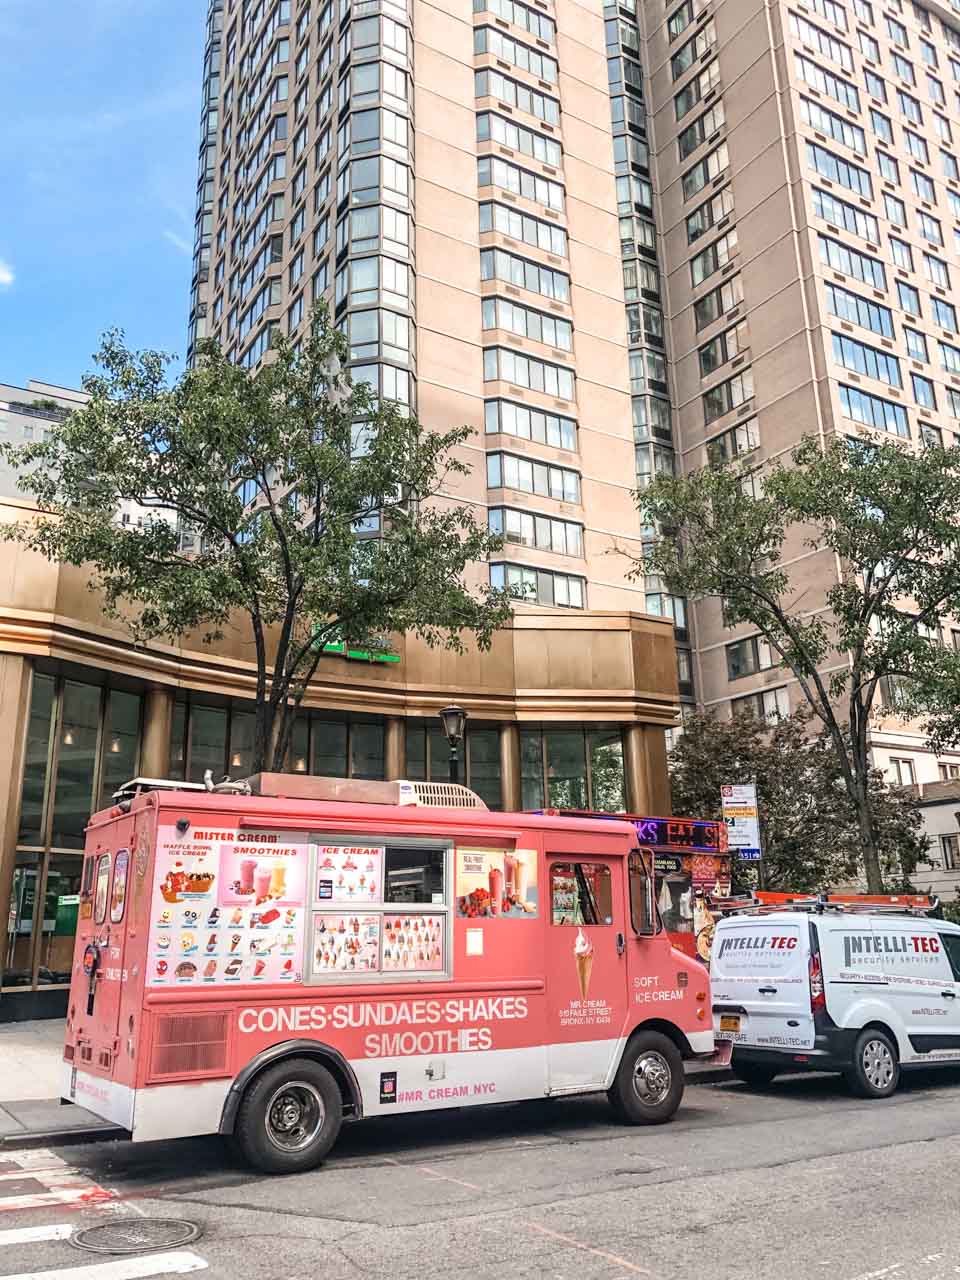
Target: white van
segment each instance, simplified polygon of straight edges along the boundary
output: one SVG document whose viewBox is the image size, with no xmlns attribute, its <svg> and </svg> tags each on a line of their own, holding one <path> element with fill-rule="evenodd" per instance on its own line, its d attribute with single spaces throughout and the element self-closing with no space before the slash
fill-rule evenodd
<svg viewBox="0 0 960 1280">
<path fill-rule="evenodd" d="M 732 1070 L 748 1084 L 767 1085 L 778 1073 L 806 1069 L 842 1072 L 855 1092 L 870 1098 L 887 1097 L 896 1090 L 902 1068 L 960 1061 L 960 926 L 907 913 L 873 914 L 820 906 L 812 910 L 778 910 L 764 914 L 734 914 L 718 920 L 710 956 L 715 1038 L 733 1041 Z"/>
</svg>

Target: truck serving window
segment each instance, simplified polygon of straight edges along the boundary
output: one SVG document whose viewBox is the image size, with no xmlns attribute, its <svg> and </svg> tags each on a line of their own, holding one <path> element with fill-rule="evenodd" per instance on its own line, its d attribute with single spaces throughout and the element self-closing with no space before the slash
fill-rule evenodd
<svg viewBox="0 0 960 1280">
<path fill-rule="evenodd" d="M 100 856 L 97 862 L 94 920 L 97 925 L 104 923 L 106 917 L 109 893 L 111 860 L 110 853 L 105 853 Z"/>
<path fill-rule="evenodd" d="M 576 862 L 572 863 L 554 863 L 551 867 L 551 920 L 554 925 L 608 925 L 612 923 L 612 888 L 610 868 L 605 864 Z"/>
<path fill-rule="evenodd" d="M 122 849 L 117 852 L 114 866 L 113 883 L 111 898 L 110 915 L 111 923 L 118 924 L 123 920 L 125 906 L 130 852 L 126 849 Z"/>
<path fill-rule="evenodd" d="M 444 842 L 361 839 L 355 843 L 318 837 L 314 852 L 309 971 L 312 981 L 353 979 L 437 977 L 447 976 L 449 965 L 450 846 Z"/>
</svg>

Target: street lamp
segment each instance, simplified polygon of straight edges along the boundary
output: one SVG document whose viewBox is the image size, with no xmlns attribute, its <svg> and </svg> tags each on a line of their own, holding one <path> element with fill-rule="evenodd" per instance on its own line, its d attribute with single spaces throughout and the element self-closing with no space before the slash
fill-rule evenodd
<svg viewBox="0 0 960 1280">
<path fill-rule="evenodd" d="M 439 712 L 439 717 L 450 748 L 449 775 L 449 782 L 454 783 L 459 783 L 458 760 L 458 747 L 464 736 L 467 713 L 463 708 L 454 704 L 446 707 Z"/>
</svg>

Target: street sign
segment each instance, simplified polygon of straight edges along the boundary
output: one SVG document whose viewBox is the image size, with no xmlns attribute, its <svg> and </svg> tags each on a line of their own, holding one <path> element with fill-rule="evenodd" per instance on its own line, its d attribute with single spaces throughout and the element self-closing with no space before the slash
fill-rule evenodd
<svg viewBox="0 0 960 1280">
<path fill-rule="evenodd" d="M 722 785 L 721 790 L 722 815 L 727 828 L 728 846 L 742 859 L 748 861 L 759 861 L 762 857 L 760 839 L 756 786 L 752 784 Z"/>
</svg>

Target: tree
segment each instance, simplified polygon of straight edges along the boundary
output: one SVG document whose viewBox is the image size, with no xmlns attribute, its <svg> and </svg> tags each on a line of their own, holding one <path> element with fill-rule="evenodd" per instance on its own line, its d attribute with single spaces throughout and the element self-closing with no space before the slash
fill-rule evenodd
<svg viewBox="0 0 960 1280">
<path fill-rule="evenodd" d="M 320 309 L 298 351 L 283 337 L 275 341 L 275 358 L 254 374 L 226 360 L 214 342 L 203 343 L 198 364 L 167 386 L 168 356 L 128 350 L 119 331 L 106 334 L 97 360 L 102 372 L 83 380 L 90 401 L 51 428 L 45 441 L 3 450 L 21 470 L 19 486 L 34 497 L 42 515 L 0 531 L 52 560 L 91 568 L 91 585 L 102 592 L 108 614 L 125 621 L 138 642 L 200 629 L 211 644 L 238 622 L 250 634 L 256 665 L 256 722 L 252 770 L 283 769 L 296 714 L 327 642 L 344 641 L 350 647 L 384 652 L 392 633 L 413 633 L 431 645 L 463 650 L 466 632 L 484 649 L 512 614 L 508 594 L 465 585 L 467 568 L 501 546 L 464 506 L 436 498 L 469 469 L 454 452 L 472 434 L 468 427 L 433 433 L 394 402 L 378 401 L 366 383 L 352 383 L 343 371 L 347 342 Z M 139 526 L 118 521 L 118 511 L 132 502 L 146 517 Z M 184 532 L 191 534 L 193 550 L 184 550 Z"/>
<path fill-rule="evenodd" d="M 787 465 L 779 462 L 763 469 L 734 462 L 709 466 L 683 477 L 662 476 L 636 496 L 645 521 L 666 532 L 634 572 L 659 574 L 678 595 L 719 598 L 728 626 L 746 626 L 766 639 L 781 663 L 795 676 L 804 699 L 831 739 L 841 778 L 856 812 L 867 885 L 871 893 L 883 890 L 880 848 L 870 794 L 869 725 L 876 706 L 893 704 L 903 716 L 921 716 L 934 750 L 960 739 L 960 654 L 932 641 L 942 615 L 960 611 L 960 449 L 929 448 L 917 454 L 893 442 L 803 439 Z M 803 547 L 832 551 L 838 567 L 837 579 L 825 589 L 825 609 L 816 608 L 792 582 L 785 560 Z"/>
<path fill-rule="evenodd" d="M 861 847 L 857 814 L 841 778 L 833 744 L 826 732 L 810 735 L 811 712 L 803 709 L 771 725 L 749 712 L 724 721 L 707 712 L 686 718 L 683 732 L 670 756 L 673 812 L 680 816 L 721 818 L 720 787 L 726 783 L 756 780 L 762 834 L 766 888 L 809 893 L 833 890 L 858 876 Z M 882 870 L 893 887 L 905 888 L 915 867 L 927 851 L 928 841 L 921 833 L 922 817 L 916 798 L 905 790 L 888 788 L 878 770 L 871 771 L 868 792 Z M 735 861 L 734 876 L 738 888 L 747 889 L 753 884 L 754 865 Z"/>
</svg>

